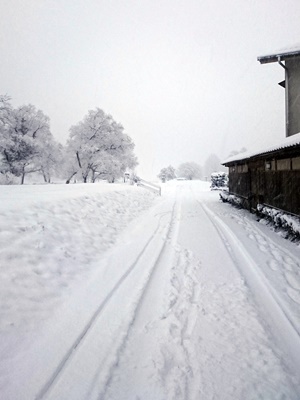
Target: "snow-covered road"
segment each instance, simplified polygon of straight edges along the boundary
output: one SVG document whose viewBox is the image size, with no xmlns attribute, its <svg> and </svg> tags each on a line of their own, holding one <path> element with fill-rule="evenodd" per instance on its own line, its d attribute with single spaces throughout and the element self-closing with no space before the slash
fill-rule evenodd
<svg viewBox="0 0 300 400">
<path fill-rule="evenodd" d="M 152 194 L 145 194 L 144 200 L 138 199 L 144 189 L 130 188 L 129 195 L 124 188 L 114 197 L 114 204 L 125 196 L 135 199 L 135 218 L 126 217 L 128 226 L 124 230 L 124 222 L 113 225 L 113 215 L 127 215 L 128 209 L 122 213 L 117 206 L 111 214 L 109 230 L 114 226 L 115 234 L 110 235 L 111 246 L 97 253 L 95 259 L 85 258 L 93 266 L 86 273 L 81 266 L 78 278 L 72 284 L 67 295 L 57 300 L 52 312 L 45 316 L 42 323 L 25 328 L 20 324 L 14 332 L 5 325 L 1 333 L 2 340 L 0 370 L 0 391 L 6 400 L 27 399 L 167 400 L 218 399 L 300 399 L 300 371 L 300 250 L 298 246 L 283 239 L 264 225 L 257 223 L 254 216 L 219 201 L 217 192 L 210 192 L 205 182 L 180 182 L 166 185 L 161 199 L 155 199 Z M 105 207 L 105 201 L 95 198 L 93 205 Z M 98 242 L 94 240 L 92 248 L 96 252 Z M 64 288 L 65 280 L 59 277 L 58 281 Z M 77 236 L 71 239 L 64 235 L 64 240 L 74 241 Z"/>
</svg>

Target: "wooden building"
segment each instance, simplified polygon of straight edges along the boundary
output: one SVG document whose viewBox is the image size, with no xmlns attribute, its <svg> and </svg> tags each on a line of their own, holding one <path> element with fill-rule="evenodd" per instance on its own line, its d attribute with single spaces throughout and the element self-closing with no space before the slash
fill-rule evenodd
<svg viewBox="0 0 300 400">
<path fill-rule="evenodd" d="M 257 204 L 263 204 L 280 209 L 293 214 L 300 216 L 300 48 L 285 51 L 265 56 L 257 57 L 262 64 L 273 62 L 278 62 L 285 70 L 285 81 L 279 83 L 284 87 L 286 96 L 286 139 L 278 143 L 267 149 L 263 149 L 255 153 L 242 153 L 227 160 L 222 164 L 229 168 L 229 192 L 241 198 L 245 207 L 252 209 L 256 209 Z"/>
<path fill-rule="evenodd" d="M 300 133 L 290 137 L 268 149 L 264 149 L 256 153 L 242 153 L 239 157 L 235 156 L 223 163 L 229 168 L 229 192 L 242 198 L 244 206 L 247 208 L 256 209 L 257 204 L 264 204 L 273 207 L 278 208 L 293 214 L 300 215 Z"/>
</svg>

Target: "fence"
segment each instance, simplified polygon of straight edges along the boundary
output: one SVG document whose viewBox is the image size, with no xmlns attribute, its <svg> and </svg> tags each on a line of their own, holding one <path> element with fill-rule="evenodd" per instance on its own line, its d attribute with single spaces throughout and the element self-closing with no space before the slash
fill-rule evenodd
<svg viewBox="0 0 300 400">
<path fill-rule="evenodd" d="M 151 182 L 146 181 L 142 179 L 140 179 L 137 183 L 137 185 L 145 188 L 161 196 L 161 186 L 158 185 Z"/>
</svg>

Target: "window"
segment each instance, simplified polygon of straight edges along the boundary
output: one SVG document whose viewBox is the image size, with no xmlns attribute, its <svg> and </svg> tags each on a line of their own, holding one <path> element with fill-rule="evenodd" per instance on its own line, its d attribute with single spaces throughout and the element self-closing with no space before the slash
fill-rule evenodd
<svg viewBox="0 0 300 400">
<path fill-rule="evenodd" d="M 282 160 L 277 160 L 277 169 L 278 171 L 289 170 L 291 169 L 291 160 L 289 159 L 280 159 Z"/>
<path fill-rule="evenodd" d="M 296 158 L 292 158 L 292 169 L 295 170 L 300 170 L 300 157 L 294 157 Z"/>
<path fill-rule="evenodd" d="M 237 168 L 237 172 L 240 173 L 244 173 L 248 172 L 248 165 L 246 164 L 241 164 L 243 165 L 238 165 Z"/>
<path fill-rule="evenodd" d="M 275 160 L 269 160 L 265 161 L 265 170 L 268 171 L 275 171 L 276 167 L 276 163 Z"/>
<path fill-rule="evenodd" d="M 266 161 L 265 164 L 265 170 L 269 171 L 269 169 L 270 171 L 272 166 L 271 162 L 272 161 Z"/>
</svg>

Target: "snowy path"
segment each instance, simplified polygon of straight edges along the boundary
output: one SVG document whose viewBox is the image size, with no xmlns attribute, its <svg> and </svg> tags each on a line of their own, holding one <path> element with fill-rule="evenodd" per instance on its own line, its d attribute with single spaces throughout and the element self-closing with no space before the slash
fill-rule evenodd
<svg viewBox="0 0 300 400">
<path fill-rule="evenodd" d="M 231 237 L 229 242 L 221 232 L 207 205 L 202 204 L 195 195 L 185 188 L 182 197 L 181 210 L 178 215 L 179 220 L 175 235 L 170 238 L 169 257 L 161 263 L 159 272 L 141 308 L 122 355 L 112 375 L 105 395 L 98 398 L 111 399 L 130 398 L 145 399 L 241 399 L 266 399 L 299 398 L 299 388 L 295 373 L 294 379 L 288 375 L 287 368 L 295 369 L 295 363 L 284 363 L 279 349 L 275 347 L 267 325 L 263 324 L 249 292 L 237 270 L 237 263 L 248 262 L 249 258 L 244 255 L 244 259 L 237 259 L 233 250 L 236 244 Z M 290 326 L 280 325 L 281 329 L 286 330 L 291 334 Z M 283 336 L 285 340 L 290 340 L 285 331 Z M 293 353 L 283 353 L 292 358 Z M 295 358 L 299 363 L 299 353 Z M 275 310 L 272 302 L 270 309 Z M 297 345 L 300 350 L 298 335 Z"/>
<path fill-rule="evenodd" d="M 217 193 L 208 192 L 205 184 L 184 182 L 165 189 L 161 200 L 155 202 L 155 206 L 132 222 L 128 228 L 118 235 L 116 245 L 102 254 L 84 285 L 79 282 L 73 287 L 69 298 L 54 315 L 47 320 L 36 334 L 26 353 L 24 346 L 30 342 L 30 332 L 25 334 L 18 353 L 10 360 L 6 350 L 8 370 L 15 381 L 2 388 L 5 399 L 95 399 L 99 400 L 140 399 L 144 400 L 197 399 L 298 399 L 300 395 L 300 382 L 296 372 L 300 370 L 300 310 L 299 248 L 281 238 L 266 227 L 257 223 L 253 217 L 219 202 Z"/>
</svg>

